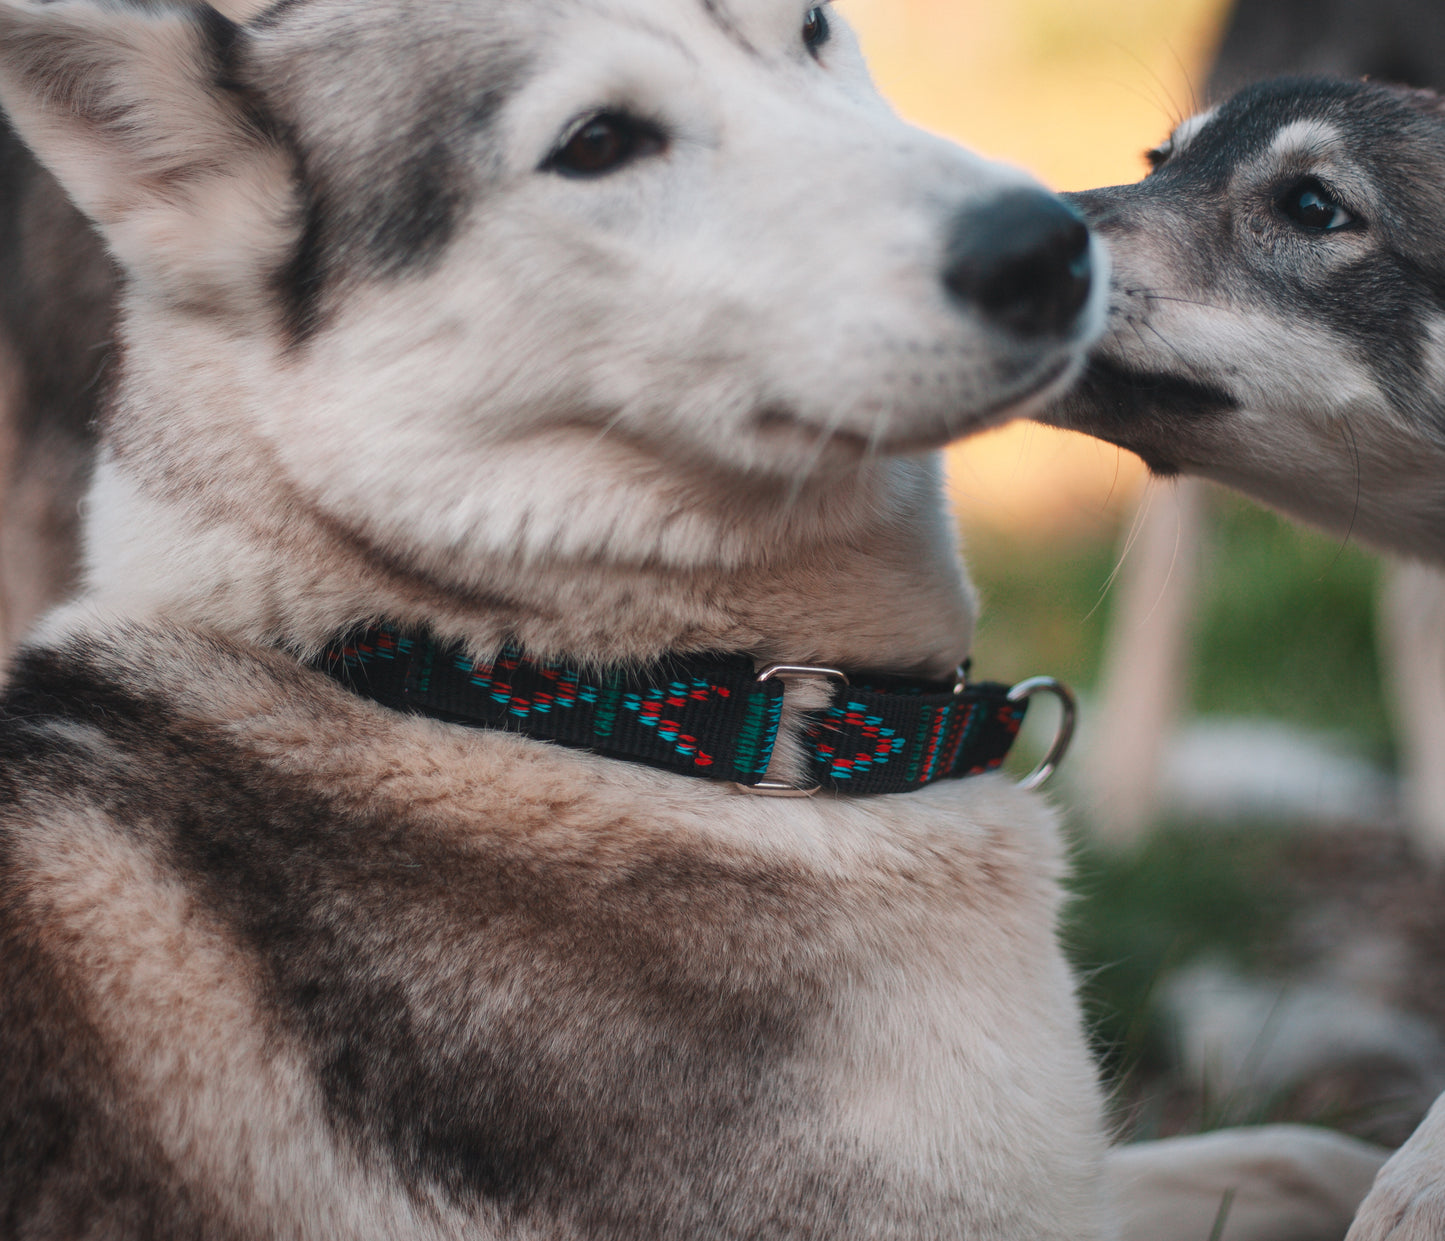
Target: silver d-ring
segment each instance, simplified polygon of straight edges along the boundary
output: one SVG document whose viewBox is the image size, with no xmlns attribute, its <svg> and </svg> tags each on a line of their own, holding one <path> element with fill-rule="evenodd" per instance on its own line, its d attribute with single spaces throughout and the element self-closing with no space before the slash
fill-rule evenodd
<svg viewBox="0 0 1445 1241">
<path fill-rule="evenodd" d="M 1041 676 L 1021 681 L 1009 690 L 1007 697 L 1010 702 L 1026 701 L 1039 692 L 1054 694 L 1061 706 L 1061 718 L 1054 740 L 1048 751 L 1033 770 L 1018 783 L 1017 787 L 1026 790 L 1037 789 L 1049 779 L 1067 754 L 1073 737 L 1077 716 L 1077 705 L 1074 695 L 1065 685 L 1053 678 Z"/>
</svg>

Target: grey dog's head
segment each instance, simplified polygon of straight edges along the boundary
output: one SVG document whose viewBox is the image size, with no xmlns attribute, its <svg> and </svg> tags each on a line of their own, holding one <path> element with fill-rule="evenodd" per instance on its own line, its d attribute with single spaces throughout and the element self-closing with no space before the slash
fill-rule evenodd
<svg viewBox="0 0 1445 1241">
<path fill-rule="evenodd" d="M 1445 106 L 1434 93 L 1335 79 L 1279 79 L 1256 85 L 1186 122 L 1147 156 L 1153 169 L 1141 183 L 1070 195 L 1109 246 L 1113 265 L 1110 324 L 1078 389 L 1044 417 L 1059 424 L 1095 434 L 1138 452 L 1156 472 L 1212 476 L 1328 527 L 1359 530 L 1376 540 L 1417 550 L 1427 528 L 1445 524 L 1445 500 L 1422 466 L 1437 470 L 1445 442 Z"/>
</svg>

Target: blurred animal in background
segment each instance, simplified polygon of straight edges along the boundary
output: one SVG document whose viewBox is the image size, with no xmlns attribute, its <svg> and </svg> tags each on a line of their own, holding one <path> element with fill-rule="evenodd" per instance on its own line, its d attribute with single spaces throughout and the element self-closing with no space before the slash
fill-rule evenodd
<svg viewBox="0 0 1445 1241">
<path fill-rule="evenodd" d="M 15 644 L 41 612 L 64 597 L 76 585 L 80 500 L 90 474 L 95 442 L 94 419 L 111 370 L 116 274 L 97 236 L 53 179 L 33 158 L 0 116 L 0 676 Z"/>
<path fill-rule="evenodd" d="M 1264 78 L 1285 73 L 1371 79 L 1420 86 L 1445 86 L 1445 6 L 1426 0 L 1239 0 L 1230 13 L 1208 81 L 1207 96 L 1216 101 Z"/>
</svg>

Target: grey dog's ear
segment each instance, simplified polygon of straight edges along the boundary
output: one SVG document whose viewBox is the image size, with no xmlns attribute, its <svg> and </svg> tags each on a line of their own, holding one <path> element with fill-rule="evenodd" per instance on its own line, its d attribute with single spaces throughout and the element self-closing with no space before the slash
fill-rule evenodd
<svg viewBox="0 0 1445 1241">
<path fill-rule="evenodd" d="M 244 51 L 245 31 L 209 6 L 143 6 L 93 0 L 0 0 L 0 102 L 20 135 L 100 229 L 119 261 L 142 281 L 159 282 L 160 290 L 207 298 L 239 286 L 246 268 L 277 245 L 291 210 L 290 159 L 228 79 L 230 68 Z"/>
<path fill-rule="evenodd" d="M 1424 113 L 1436 116 L 1445 115 L 1445 96 L 1435 90 L 1409 87 L 1393 87 L 1406 101 Z"/>
</svg>

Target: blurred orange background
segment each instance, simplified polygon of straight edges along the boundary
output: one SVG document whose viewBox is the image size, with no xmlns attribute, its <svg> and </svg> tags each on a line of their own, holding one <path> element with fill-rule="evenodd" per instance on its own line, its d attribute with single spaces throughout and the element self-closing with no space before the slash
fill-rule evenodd
<svg viewBox="0 0 1445 1241">
<path fill-rule="evenodd" d="M 858 30 L 879 86 L 904 117 L 992 157 L 1026 167 L 1055 190 L 1077 189 L 1136 180 L 1145 171 L 1140 153 L 1196 109 L 1227 6 L 1219 0 L 1015 0 L 987 5 L 976 0 L 840 0 L 840 9 Z M 1119 508 L 1133 506 L 1146 475 L 1135 457 L 1094 441 L 1028 424 L 1018 424 L 958 445 L 949 453 L 952 489 L 964 527 L 999 527 L 1015 534 L 1054 538 L 1093 537 L 1117 525 Z"/>
</svg>

